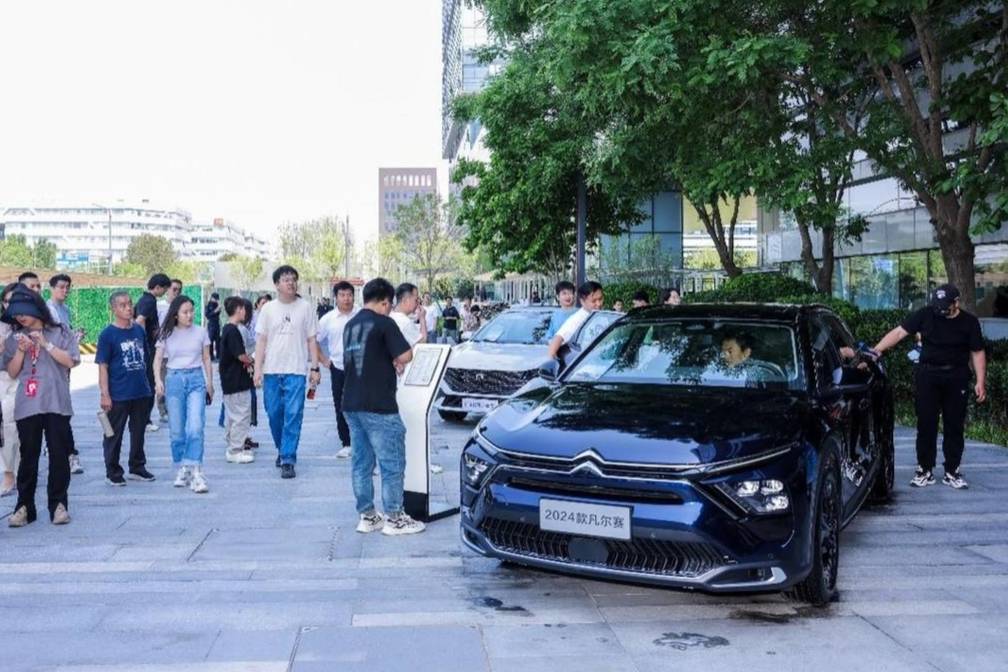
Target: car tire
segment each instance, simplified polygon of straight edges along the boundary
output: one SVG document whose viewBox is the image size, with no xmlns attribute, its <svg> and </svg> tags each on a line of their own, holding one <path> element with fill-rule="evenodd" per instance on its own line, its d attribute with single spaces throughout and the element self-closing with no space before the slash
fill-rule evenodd
<svg viewBox="0 0 1008 672">
<path fill-rule="evenodd" d="M 893 415 L 890 409 L 881 425 L 883 434 L 880 440 L 880 452 L 881 464 L 869 494 L 869 501 L 874 504 L 882 504 L 890 502 L 895 485 L 895 451 L 893 435 Z"/>
<path fill-rule="evenodd" d="M 812 527 L 813 533 L 810 541 L 813 545 L 813 564 L 809 575 L 801 582 L 793 587 L 788 594 L 790 598 L 817 606 L 825 606 L 837 596 L 836 588 L 839 564 L 840 532 L 842 521 L 842 489 L 837 450 L 831 440 L 824 451 L 818 480 L 816 502 Z"/>
<path fill-rule="evenodd" d="M 467 414 L 466 412 L 461 412 L 438 410 L 438 413 L 442 420 L 449 422 L 463 422 Z"/>
</svg>

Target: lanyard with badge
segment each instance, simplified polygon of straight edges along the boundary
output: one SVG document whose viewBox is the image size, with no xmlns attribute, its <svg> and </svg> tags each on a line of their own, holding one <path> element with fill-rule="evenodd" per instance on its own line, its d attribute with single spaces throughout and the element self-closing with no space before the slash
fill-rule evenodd
<svg viewBox="0 0 1008 672">
<path fill-rule="evenodd" d="M 37 372 L 37 365 L 39 354 L 40 354 L 38 345 L 32 341 L 28 351 L 31 363 L 31 369 L 29 377 L 25 382 L 25 396 L 29 398 L 33 398 L 37 396 L 39 382 L 36 376 Z"/>
</svg>

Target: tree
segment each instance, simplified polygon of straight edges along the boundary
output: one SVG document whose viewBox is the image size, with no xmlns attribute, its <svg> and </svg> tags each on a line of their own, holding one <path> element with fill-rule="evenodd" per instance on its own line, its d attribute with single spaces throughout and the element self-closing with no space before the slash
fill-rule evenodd
<svg viewBox="0 0 1008 672">
<path fill-rule="evenodd" d="M 344 264 L 347 252 L 346 239 L 343 223 L 336 216 L 324 216 L 307 221 L 282 225 L 280 232 L 281 254 L 283 261 L 297 268 L 301 276 L 307 280 L 330 280 L 334 277 L 343 275 L 345 268 Z"/>
<path fill-rule="evenodd" d="M 691 250 L 685 253 L 683 266 L 687 269 L 704 270 L 714 270 L 722 267 L 721 257 L 716 250 L 709 248 Z M 740 268 L 755 267 L 757 262 L 756 252 L 749 250 L 734 250 L 734 264 Z"/>
<path fill-rule="evenodd" d="M 138 264 L 127 261 L 116 263 L 113 267 L 112 275 L 120 277 L 131 277 L 135 278 L 149 276 L 145 268 Z"/>
<path fill-rule="evenodd" d="M 6 236 L 0 243 L 0 265 L 21 268 L 28 268 L 33 266 L 32 252 L 31 248 L 27 245 L 25 236 L 18 234 Z"/>
<path fill-rule="evenodd" d="M 312 258 L 319 267 L 324 270 L 327 280 L 343 276 L 346 270 L 345 261 L 350 252 L 348 248 L 348 237 L 344 228 L 344 224 L 334 217 L 325 217 L 315 221 L 317 241 L 315 250 Z"/>
<path fill-rule="evenodd" d="M 162 236 L 151 234 L 142 234 L 132 239 L 127 247 L 125 261 L 141 269 L 145 275 L 149 276 L 164 271 L 168 266 L 177 260 L 178 256 L 170 241 Z"/>
<path fill-rule="evenodd" d="M 241 289 L 249 289 L 262 275 L 264 268 L 264 263 L 261 258 L 236 255 L 230 260 L 230 269 L 233 276 L 239 284 Z"/>
<path fill-rule="evenodd" d="M 396 211 L 397 230 L 394 236 L 401 241 L 403 250 L 408 252 L 405 261 L 418 276 L 424 277 L 424 290 L 432 292 L 435 280 L 456 268 L 460 258 L 463 234 L 453 215 L 454 203 L 443 203 L 435 194 L 423 194 L 415 197 L 409 202 L 398 207 Z"/>
<path fill-rule="evenodd" d="M 33 266 L 37 268 L 47 268 L 52 269 L 56 268 L 56 262 L 58 251 L 56 244 L 43 238 L 36 241 L 32 249 Z"/>
<path fill-rule="evenodd" d="M 213 278 L 213 264 L 206 262 L 194 262 L 190 261 L 176 260 L 165 267 L 164 272 L 172 278 L 176 278 L 182 280 L 184 284 L 204 282 L 210 282 Z"/>
</svg>

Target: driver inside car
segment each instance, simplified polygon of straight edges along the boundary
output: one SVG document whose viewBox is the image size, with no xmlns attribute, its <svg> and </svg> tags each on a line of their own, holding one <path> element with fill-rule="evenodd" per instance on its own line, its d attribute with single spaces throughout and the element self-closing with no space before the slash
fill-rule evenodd
<svg viewBox="0 0 1008 672">
<path fill-rule="evenodd" d="M 731 376 L 743 379 L 747 385 L 754 385 L 774 381 L 783 381 L 785 376 L 778 366 L 770 362 L 752 357 L 754 341 L 753 337 L 744 331 L 725 333 L 721 339 L 721 356 L 722 364 Z"/>
</svg>

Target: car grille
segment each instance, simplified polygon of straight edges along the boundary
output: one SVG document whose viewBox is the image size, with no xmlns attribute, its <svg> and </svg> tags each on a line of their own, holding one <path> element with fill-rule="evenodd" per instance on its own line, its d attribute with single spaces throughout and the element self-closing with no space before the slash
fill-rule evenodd
<svg viewBox="0 0 1008 672">
<path fill-rule="evenodd" d="M 510 396 L 537 374 L 535 369 L 523 371 L 512 371 L 474 370 L 448 367 L 445 372 L 444 380 L 453 391 L 460 393 L 467 393 L 483 395 Z"/>
<path fill-rule="evenodd" d="M 721 554 L 709 544 L 698 542 L 673 542 L 660 540 L 632 539 L 628 541 L 612 539 L 597 539 L 606 546 L 608 553 L 605 563 L 593 563 L 578 559 L 575 564 L 602 567 L 619 570 L 665 576 L 690 578 L 699 576 L 726 563 Z M 574 535 L 557 532 L 543 531 L 536 525 L 487 517 L 480 526 L 490 543 L 499 550 L 527 557 L 571 563 L 569 544 Z"/>
</svg>

